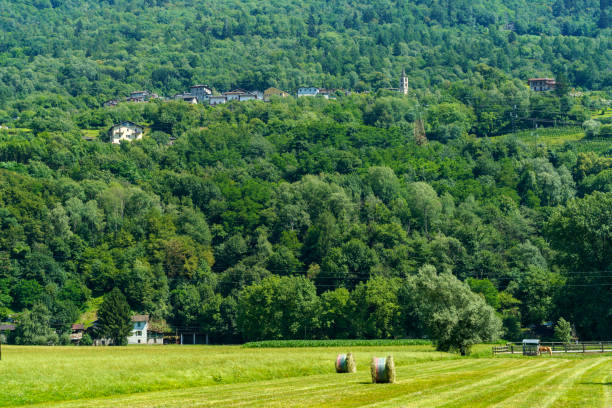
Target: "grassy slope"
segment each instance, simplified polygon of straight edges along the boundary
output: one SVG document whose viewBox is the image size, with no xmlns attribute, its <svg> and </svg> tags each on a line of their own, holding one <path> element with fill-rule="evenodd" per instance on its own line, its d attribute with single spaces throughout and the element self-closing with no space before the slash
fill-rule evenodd
<svg viewBox="0 0 612 408">
<path fill-rule="evenodd" d="M 0 406 L 41 403 L 37 406 L 78 407 L 188 407 L 192 406 L 211 407 L 263 406 L 270 407 L 427 407 L 444 405 L 451 407 L 471 406 L 528 407 L 610 407 L 612 403 L 612 356 L 569 357 L 563 356 L 532 358 L 488 358 L 489 346 L 481 346 L 476 351 L 479 358 L 464 358 L 434 351 L 428 346 L 350 348 L 356 353 L 359 372 L 354 375 L 340 375 L 333 373 L 334 357 L 345 348 L 247 349 L 239 347 L 169 346 L 163 347 L 94 348 L 54 347 L 5 347 L 0 367 Z M 383 356 L 390 353 L 394 355 L 398 369 L 398 383 L 394 385 L 371 385 L 368 366 L 371 356 Z"/>
<path fill-rule="evenodd" d="M 533 145 L 542 143 L 551 146 L 555 146 L 560 145 L 566 142 L 574 142 L 583 139 L 585 135 L 584 130 L 580 127 L 563 127 L 559 128 L 543 128 L 528 130 L 526 130 L 495 137 L 493 138 L 502 138 L 515 137 L 524 142 Z"/>
</svg>

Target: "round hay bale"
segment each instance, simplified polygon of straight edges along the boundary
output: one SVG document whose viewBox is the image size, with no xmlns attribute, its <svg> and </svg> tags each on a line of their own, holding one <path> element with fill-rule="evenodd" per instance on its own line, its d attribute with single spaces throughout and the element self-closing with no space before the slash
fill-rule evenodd
<svg viewBox="0 0 612 408">
<path fill-rule="evenodd" d="M 387 358 L 382 357 L 378 358 L 377 357 L 373 357 L 371 365 L 371 374 L 373 383 L 394 383 L 396 375 L 394 361 L 392 356 L 385 357 Z"/>
<path fill-rule="evenodd" d="M 337 373 L 356 373 L 356 365 L 354 357 L 352 353 L 345 354 L 338 354 L 335 365 Z"/>
</svg>

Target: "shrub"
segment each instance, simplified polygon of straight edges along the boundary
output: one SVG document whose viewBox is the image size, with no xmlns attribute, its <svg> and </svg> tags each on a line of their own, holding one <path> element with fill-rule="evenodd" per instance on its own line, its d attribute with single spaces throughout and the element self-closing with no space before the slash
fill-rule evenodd
<svg viewBox="0 0 612 408">
<path fill-rule="evenodd" d="M 612 124 L 604 124 L 606 125 L 602 125 L 600 129 L 599 136 L 607 138 L 612 137 Z"/>
<path fill-rule="evenodd" d="M 93 343 L 93 341 L 91 337 L 88 333 L 85 333 L 79 343 L 79 345 L 87 346 L 91 346 Z"/>
<path fill-rule="evenodd" d="M 588 120 L 583 123 L 583 127 L 585 130 L 585 134 L 587 138 L 593 138 L 599 136 L 601 127 L 602 127 L 601 123 L 595 120 Z"/>
</svg>

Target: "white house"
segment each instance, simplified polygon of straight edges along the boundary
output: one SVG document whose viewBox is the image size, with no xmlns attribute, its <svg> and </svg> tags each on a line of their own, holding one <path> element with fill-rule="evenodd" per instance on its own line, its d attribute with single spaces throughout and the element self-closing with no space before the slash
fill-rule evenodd
<svg viewBox="0 0 612 408">
<path fill-rule="evenodd" d="M 119 124 L 115 125 L 110 129 L 109 134 L 110 141 L 114 144 L 118 144 L 122 141 L 130 141 L 142 139 L 143 133 L 143 127 L 136 124 L 132 122 L 127 121 Z"/>
<path fill-rule="evenodd" d="M 319 93 L 319 89 L 315 87 L 300 87 L 299 89 L 298 87 L 298 92 L 297 96 L 299 97 L 312 96 L 317 96 Z"/>
<path fill-rule="evenodd" d="M 242 89 L 236 89 L 228 92 L 224 92 L 222 95 L 226 97 L 227 102 L 229 102 L 233 100 L 248 100 L 246 99 L 240 99 L 242 98 L 246 98 L 250 95 L 252 95 L 250 93 Z"/>
<path fill-rule="evenodd" d="M 209 86 L 205 85 L 195 85 L 190 87 L 190 94 L 194 95 L 197 98 L 199 103 L 202 103 L 208 99 L 212 94 L 212 90 Z"/>
<path fill-rule="evenodd" d="M 210 96 L 208 99 L 210 105 L 212 106 L 220 104 L 223 104 L 227 102 L 227 100 L 226 96 L 222 95 L 216 95 L 214 96 Z"/>
<path fill-rule="evenodd" d="M 247 92 L 247 93 L 239 95 L 239 101 L 257 100 L 258 98 L 257 94 L 249 92 Z"/>
<path fill-rule="evenodd" d="M 131 334 L 128 338 L 128 344 L 147 344 L 147 334 L 149 323 L 149 315 L 136 315 L 131 318 L 133 325 L 133 329 Z"/>
</svg>

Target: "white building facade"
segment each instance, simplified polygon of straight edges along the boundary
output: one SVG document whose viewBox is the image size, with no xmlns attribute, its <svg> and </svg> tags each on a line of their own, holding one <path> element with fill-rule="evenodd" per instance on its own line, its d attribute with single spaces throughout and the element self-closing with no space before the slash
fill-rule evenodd
<svg viewBox="0 0 612 408">
<path fill-rule="evenodd" d="M 221 95 L 216 95 L 214 96 L 210 96 L 208 99 L 210 105 L 213 106 L 220 104 L 223 104 L 227 102 L 227 98 L 225 96 Z"/>
<path fill-rule="evenodd" d="M 532 78 L 528 80 L 529 87 L 532 91 L 539 92 L 544 92 L 556 89 L 556 83 L 555 79 L 551 78 Z"/>
<path fill-rule="evenodd" d="M 130 335 L 127 339 L 129 344 L 147 344 L 147 334 L 149 322 L 149 315 L 136 315 L 132 317 L 133 329 Z"/>
<path fill-rule="evenodd" d="M 143 127 L 136 124 L 132 122 L 122 122 L 122 123 L 115 125 L 111 128 L 109 132 L 110 138 L 111 143 L 115 144 L 119 144 L 123 141 L 130 141 L 142 139 L 143 135 Z"/>
<path fill-rule="evenodd" d="M 316 96 L 319 94 L 319 89 L 315 87 L 299 87 L 297 95 L 299 99 L 299 97 Z"/>
<path fill-rule="evenodd" d="M 409 83 L 408 78 L 406 74 L 404 69 L 400 78 L 399 88 L 399 92 L 404 95 L 408 95 L 409 87 Z"/>
</svg>

